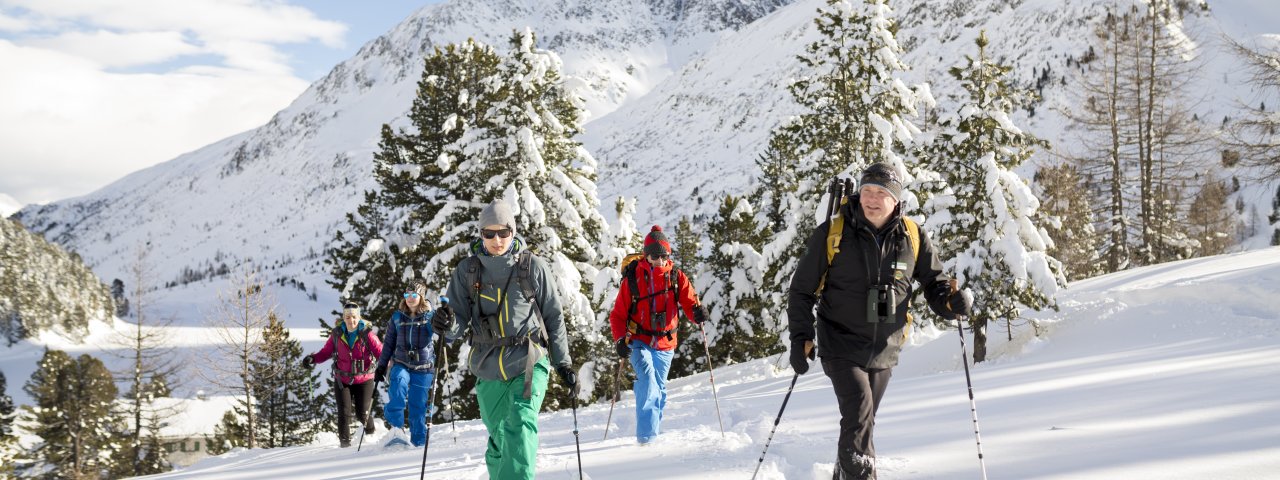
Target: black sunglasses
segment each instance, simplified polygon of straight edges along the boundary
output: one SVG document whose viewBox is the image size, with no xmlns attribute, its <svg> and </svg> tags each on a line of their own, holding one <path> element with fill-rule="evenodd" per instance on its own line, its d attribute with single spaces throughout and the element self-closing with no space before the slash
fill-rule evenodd
<svg viewBox="0 0 1280 480">
<path fill-rule="evenodd" d="M 493 239 L 496 235 L 496 237 L 507 238 L 511 237 L 513 233 L 512 229 L 506 228 L 508 229 L 495 230 L 481 229 L 481 236 L 485 239 Z"/>
</svg>

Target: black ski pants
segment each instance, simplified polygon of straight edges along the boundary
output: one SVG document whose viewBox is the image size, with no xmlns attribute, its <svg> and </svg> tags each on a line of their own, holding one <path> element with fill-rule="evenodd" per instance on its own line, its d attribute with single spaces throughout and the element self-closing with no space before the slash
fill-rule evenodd
<svg viewBox="0 0 1280 480">
<path fill-rule="evenodd" d="M 822 359 L 825 374 L 830 378 L 836 395 L 841 416 L 838 446 L 838 460 L 833 476 L 833 480 L 863 480 L 876 478 L 874 459 L 875 455 L 873 437 L 875 416 L 891 376 L 891 369 L 867 369 L 849 360 L 837 359 Z"/>
<path fill-rule="evenodd" d="M 350 426 L 353 413 L 358 416 L 356 421 L 357 425 L 364 424 L 366 434 L 374 432 L 374 424 L 371 417 L 368 413 L 371 407 L 372 397 L 374 393 L 374 381 L 369 381 L 351 385 L 346 384 L 336 380 L 335 394 L 338 412 L 338 434 L 341 446 L 349 446 L 351 441 Z M 354 403 L 355 412 L 351 411 Z"/>
</svg>

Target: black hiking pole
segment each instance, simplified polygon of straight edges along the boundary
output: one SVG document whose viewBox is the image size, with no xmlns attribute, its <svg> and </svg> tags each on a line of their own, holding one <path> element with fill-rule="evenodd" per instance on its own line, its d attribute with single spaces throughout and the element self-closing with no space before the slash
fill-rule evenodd
<svg viewBox="0 0 1280 480">
<path fill-rule="evenodd" d="M 573 433 L 575 437 L 575 447 L 579 470 L 579 476 L 580 480 L 584 478 L 582 467 L 578 421 L 576 411 L 578 404 L 578 387 L 575 383 L 575 387 L 572 389 L 571 394 L 573 398 L 572 407 L 574 426 Z"/>
<path fill-rule="evenodd" d="M 717 416 L 722 434 L 722 438 L 726 435 L 723 426 L 723 422 L 720 411 L 720 407 L 718 401 L 718 395 L 714 381 L 714 369 L 709 352 L 709 347 L 707 342 L 707 338 L 705 333 L 705 329 L 701 323 L 698 323 L 704 342 L 704 351 L 706 354 L 711 385 L 713 390 L 713 398 L 715 401 Z"/>
<path fill-rule="evenodd" d="M 957 316 L 957 324 L 962 350 L 962 362 L 964 365 L 965 375 L 971 409 L 971 413 L 977 447 L 978 457 L 982 472 L 982 479 L 986 480 L 987 476 L 985 466 L 984 456 L 982 451 L 979 424 L 976 409 L 976 403 L 968 363 L 968 355 L 963 333 L 963 324 L 968 318 L 964 316 Z M 950 289 L 953 295 L 957 292 L 957 281 L 953 278 L 950 282 Z"/>
<path fill-rule="evenodd" d="M 754 480 L 758 474 L 759 470 L 762 465 L 769 446 L 779 424 L 783 413 L 797 381 L 799 375 L 798 373 L 793 375 L 790 385 L 785 396 L 781 407 L 776 418 L 772 429 L 766 442 L 765 446 L 754 473 L 753 472 L 752 480 Z"/>
<path fill-rule="evenodd" d="M 430 431 L 432 424 L 431 420 L 432 414 L 431 410 L 432 402 L 432 396 L 438 379 L 434 379 L 429 387 L 427 397 L 425 435 L 424 450 L 420 473 L 420 480 L 425 479 L 425 465 L 430 442 Z M 443 354 L 444 334 L 436 334 L 437 341 L 436 356 L 436 360 L 441 361 Z"/>
<path fill-rule="evenodd" d="M 375 377 L 373 385 L 373 392 L 370 398 L 368 406 L 368 411 L 365 416 L 363 423 L 361 425 L 361 432 L 360 439 L 358 443 L 357 452 L 359 452 L 362 447 L 363 440 L 366 434 L 366 427 L 371 420 L 373 409 L 373 397 L 378 395 L 378 382 Z"/>
<path fill-rule="evenodd" d="M 448 405 L 448 411 L 451 424 L 452 434 L 454 444 L 457 445 L 456 416 L 453 403 L 451 391 L 448 386 L 448 374 L 449 364 L 448 364 L 447 356 L 442 358 L 443 366 L 440 376 L 442 382 L 446 386 L 444 391 Z"/>
<path fill-rule="evenodd" d="M 608 416 L 606 422 L 606 426 L 603 440 L 607 440 L 607 435 L 611 422 L 611 418 L 615 403 L 620 395 L 620 376 L 625 364 L 626 359 L 619 359 L 618 367 L 615 372 L 614 381 L 614 393 L 611 398 L 611 402 Z"/>
</svg>

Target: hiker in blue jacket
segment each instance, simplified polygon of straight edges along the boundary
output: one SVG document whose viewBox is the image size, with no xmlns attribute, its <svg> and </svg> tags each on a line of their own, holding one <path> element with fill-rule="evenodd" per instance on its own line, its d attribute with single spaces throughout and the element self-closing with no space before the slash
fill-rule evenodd
<svg viewBox="0 0 1280 480">
<path fill-rule="evenodd" d="M 426 418 L 428 407 L 428 390 L 434 378 L 435 353 L 433 331 L 431 321 L 434 313 L 425 297 L 427 290 L 426 282 L 416 278 L 407 285 L 401 305 L 393 314 L 386 328 L 382 342 L 383 347 L 375 373 L 375 382 L 387 381 L 389 399 L 384 409 L 384 418 L 390 425 L 391 431 L 386 445 L 405 444 L 405 411 L 407 407 L 410 433 L 409 440 L 413 446 L 423 446 L 426 441 Z"/>
</svg>

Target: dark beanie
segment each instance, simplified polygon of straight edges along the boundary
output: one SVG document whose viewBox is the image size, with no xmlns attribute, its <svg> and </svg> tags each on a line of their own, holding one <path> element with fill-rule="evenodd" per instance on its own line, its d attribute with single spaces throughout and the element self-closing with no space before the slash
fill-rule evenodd
<svg viewBox="0 0 1280 480">
<path fill-rule="evenodd" d="M 880 162 L 868 166 L 862 173 L 859 184 L 859 188 L 865 185 L 875 185 L 885 188 L 893 197 L 897 201 L 901 201 L 901 196 L 903 189 L 902 183 L 895 169 L 887 163 Z"/>
<path fill-rule="evenodd" d="M 671 254 L 671 248 L 667 237 L 660 226 L 654 225 L 644 239 L 643 253 L 648 256 L 662 256 Z"/>
</svg>

